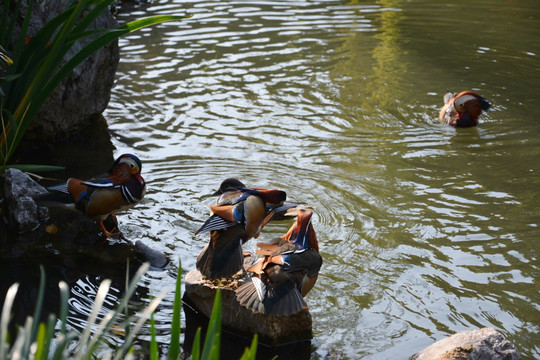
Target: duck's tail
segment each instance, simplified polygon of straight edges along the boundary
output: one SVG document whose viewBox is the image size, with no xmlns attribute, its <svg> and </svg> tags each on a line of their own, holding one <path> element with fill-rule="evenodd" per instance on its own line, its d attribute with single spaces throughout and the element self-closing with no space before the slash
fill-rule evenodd
<svg viewBox="0 0 540 360">
<path fill-rule="evenodd" d="M 243 265 L 243 256 L 240 238 L 225 239 L 220 232 L 215 231 L 210 233 L 210 241 L 203 249 L 197 258 L 196 265 L 197 269 L 205 276 L 210 279 L 214 279 L 231 276 L 241 270 Z"/>
<path fill-rule="evenodd" d="M 237 300 L 240 304 L 253 312 L 275 316 L 289 316 L 297 313 L 306 308 L 307 304 L 302 297 L 296 286 L 289 286 L 289 284 L 282 284 L 277 287 L 267 286 L 262 280 L 257 277 L 252 277 L 249 281 L 239 287 L 236 291 L 236 296 Z"/>
</svg>

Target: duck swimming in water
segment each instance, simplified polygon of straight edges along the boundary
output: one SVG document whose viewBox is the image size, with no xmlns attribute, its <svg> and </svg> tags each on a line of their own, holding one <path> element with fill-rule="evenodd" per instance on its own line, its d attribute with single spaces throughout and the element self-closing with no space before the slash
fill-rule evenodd
<svg viewBox="0 0 540 360">
<path fill-rule="evenodd" d="M 489 110 L 490 104 L 487 100 L 475 92 L 471 91 L 463 91 L 458 94 L 448 91 L 444 96 L 444 105 L 441 110 L 439 116 L 440 122 L 456 127 L 470 127 L 478 125 L 478 119 L 482 112 Z"/>
</svg>

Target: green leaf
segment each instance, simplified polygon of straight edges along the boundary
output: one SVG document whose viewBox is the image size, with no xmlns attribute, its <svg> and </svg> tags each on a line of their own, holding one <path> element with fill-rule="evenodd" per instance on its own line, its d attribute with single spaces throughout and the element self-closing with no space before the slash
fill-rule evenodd
<svg viewBox="0 0 540 360">
<path fill-rule="evenodd" d="M 0 359 L 7 359 L 7 355 L 9 350 L 9 343 L 8 324 L 10 320 L 12 307 L 19 287 L 19 283 L 13 283 L 9 288 L 5 296 L 2 311 L 0 318 Z"/>
<path fill-rule="evenodd" d="M 256 360 L 257 349 L 258 341 L 258 336 L 259 335 L 255 334 L 252 340 L 251 346 L 248 348 L 246 348 L 240 360 Z"/>
<path fill-rule="evenodd" d="M 49 316 L 47 328 L 47 332 L 44 345 L 43 359 L 47 359 L 48 357 L 49 350 L 51 349 L 52 339 L 54 338 L 55 332 L 55 325 L 57 321 L 56 316 L 55 318 L 54 314 L 50 314 Z M 41 359 L 36 356 L 36 360 L 40 360 Z"/>
<path fill-rule="evenodd" d="M 181 281 L 182 273 L 181 260 L 179 257 L 179 262 L 178 266 L 176 282 L 174 301 L 173 306 L 173 313 L 171 327 L 171 337 L 169 349 L 168 360 L 178 360 L 180 353 L 180 348 L 181 308 L 182 304 L 181 293 Z"/>
<path fill-rule="evenodd" d="M 67 284 L 63 281 L 59 282 L 60 298 L 61 299 L 60 306 L 59 316 L 60 322 L 60 334 L 66 334 L 66 327 L 68 310 L 69 288 Z"/>
<path fill-rule="evenodd" d="M 36 350 L 35 359 L 42 359 L 44 352 L 46 352 L 46 348 L 45 347 L 47 331 L 45 324 L 41 323 L 40 322 L 38 329 L 38 331 L 36 341 L 37 348 Z"/>
<path fill-rule="evenodd" d="M 20 170 L 24 172 L 45 172 L 56 171 L 65 170 L 65 167 L 58 166 L 44 165 L 33 165 L 27 164 L 29 165 L 13 165 L 1 166 L 0 168 L 0 172 L 4 172 L 7 168 L 11 168 Z"/>
<path fill-rule="evenodd" d="M 158 345 L 156 339 L 156 331 L 155 326 L 154 313 L 152 313 L 150 319 L 150 333 L 151 337 L 150 346 L 149 353 L 150 351 L 150 360 L 158 360 L 159 358 Z"/>
<path fill-rule="evenodd" d="M 23 354 L 30 354 L 30 347 L 32 343 L 32 340 L 36 338 L 38 329 L 39 321 L 43 307 L 46 280 L 45 275 L 45 271 L 44 267 L 40 264 L 40 280 L 39 287 L 35 309 L 33 317 L 33 323 L 31 328 L 30 337 L 25 339 L 25 342 L 23 350 Z"/>
<path fill-rule="evenodd" d="M 115 29 L 102 29 L 85 31 L 89 20 L 85 19 L 75 26 L 75 21 L 88 5 L 88 1 L 80 1 L 77 7 L 69 9 L 54 19 L 54 23 L 30 42 L 34 51 L 20 59 L 30 59 L 23 67 L 25 76 L 17 82 L 8 102 L 8 107 L 14 109 L 13 116 L 17 124 L 17 129 L 8 129 L 9 136 L 5 151 L 0 159 L 4 164 L 13 154 L 38 111 L 61 81 L 65 78 L 80 64 L 99 49 L 122 36 L 145 27 L 164 22 L 183 19 L 191 16 L 177 15 L 166 15 L 151 17 L 131 22 Z M 55 72 L 56 68 L 75 40 L 96 35 L 100 35 L 84 47 Z M 58 32 L 51 45 L 47 46 L 47 42 L 50 38 L 49 33 L 54 31 Z M 94 8 L 89 14 L 91 18 L 98 13 Z M 63 24 L 58 31 L 57 28 L 61 22 Z M 3 142 L 0 138 L 0 146 Z M 6 89 L 7 94 L 11 91 Z M 35 65 L 39 63 L 39 68 Z M 100 8 L 104 5 L 100 4 Z"/>
<path fill-rule="evenodd" d="M 194 360 L 199 360 L 200 358 L 201 329 L 201 327 L 198 327 L 193 341 L 191 353 L 191 359 Z"/>
<path fill-rule="evenodd" d="M 219 359 L 219 353 L 221 338 L 221 310 L 222 304 L 220 288 L 217 288 L 213 307 L 209 323 L 205 340 L 203 348 L 202 357 L 203 360 L 214 359 Z"/>
<path fill-rule="evenodd" d="M 48 97 L 64 78 L 77 66 L 92 54 L 101 48 L 116 40 L 122 36 L 145 27 L 164 22 L 183 19 L 190 16 L 163 15 L 137 20 L 129 23 L 115 29 L 111 29 L 87 45 L 83 48 L 62 66 L 58 71 L 45 86 L 41 92 Z M 41 97 L 37 99 L 40 103 L 45 101 Z"/>
</svg>

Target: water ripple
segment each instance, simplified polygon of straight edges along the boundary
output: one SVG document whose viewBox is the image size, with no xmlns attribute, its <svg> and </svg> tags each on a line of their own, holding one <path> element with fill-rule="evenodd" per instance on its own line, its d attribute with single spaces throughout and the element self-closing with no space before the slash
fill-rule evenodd
<svg viewBox="0 0 540 360">
<path fill-rule="evenodd" d="M 143 203 L 120 220 L 128 234 L 164 252 L 174 261 L 180 257 L 183 269 L 190 270 L 208 238 L 192 236 L 206 217 L 210 195 L 225 177 L 236 176 L 249 185 L 284 189 L 290 199 L 317 206 L 313 221 L 325 263 L 316 286 L 307 299 L 314 319 L 314 358 L 326 359 L 339 352 L 350 358 L 377 359 L 408 355 L 453 332 L 484 326 L 493 326 L 524 348 L 523 353 L 539 356 L 540 350 L 533 338 L 538 332 L 540 298 L 534 280 L 538 270 L 537 241 L 538 225 L 540 130 L 534 117 L 538 102 L 529 94 L 538 81 L 538 52 L 532 45 L 538 36 L 524 6 L 488 2 L 475 4 L 474 10 L 485 15 L 474 20 L 456 18 L 456 4 L 441 6 L 425 0 L 412 2 L 392 1 L 373 4 L 344 4 L 337 1 L 230 1 L 160 1 L 148 5 L 144 15 L 179 13 L 194 14 L 189 19 L 146 29 L 121 40 L 122 58 L 115 87 L 106 114 L 118 150 L 140 153 L 149 190 Z M 446 87 L 477 90 L 494 104 L 476 129 L 452 129 L 438 123 L 437 115 Z M 285 233 L 291 222 L 270 223 L 261 237 L 263 241 Z M 171 320 L 166 305 L 155 317 L 161 327 Z M 146 284 L 153 289 L 171 281 L 167 274 Z"/>
</svg>

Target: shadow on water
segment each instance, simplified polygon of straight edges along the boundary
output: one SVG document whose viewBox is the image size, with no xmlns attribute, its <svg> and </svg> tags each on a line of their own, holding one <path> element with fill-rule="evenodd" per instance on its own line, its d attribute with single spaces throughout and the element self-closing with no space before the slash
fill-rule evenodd
<svg viewBox="0 0 540 360">
<path fill-rule="evenodd" d="M 78 212 L 59 207 L 50 207 L 48 216 L 36 230 L 21 234 L 10 224 L 6 204 L 2 204 L 0 226 L 0 310 L 7 292 L 12 283 L 20 283 L 13 307 L 9 333 L 15 340 L 16 326 L 24 325 L 27 316 L 33 316 L 40 285 L 41 267 L 45 272 L 45 295 L 40 321 L 46 321 L 49 314 L 58 314 L 60 303 L 59 281 L 67 283 L 70 289 L 68 325 L 75 329 L 82 331 L 92 308 L 95 296 L 102 280 L 110 279 L 112 284 L 104 306 L 111 308 L 99 313 L 104 314 L 115 307 L 125 290 L 127 275 L 130 279 L 146 259 L 132 242 L 121 236 L 115 239 L 106 238 L 101 234 L 97 223 Z M 14 157 L 16 164 L 43 164 L 64 166 L 66 170 L 41 175 L 61 179 L 66 179 L 71 176 L 87 178 L 103 173 L 109 169 L 114 160 L 113 147 L 105 120 L 101 118 L 97 120 L 70 140 L 39 148 L 31 144 L 25 144 Z M 147 289 L 139 285 L 131 302 L 141 297 L 148 298 Z M 106 227 L 111 229 L 116 225 L 111 217 L 104 222 Z M 48 181 L 40 181 L 43 186 L 55 184 Z M 1 178 L 1 189 L 3 189 L 3 178 Z"/>
<path fill-rule="evenodd" d="M 62 171 L 40 174 L 44 176 L 62 179 L 66 179 L 70 177 L 75 177 L 85 179 L 101 174 L 108 170 L 114 162 L 114 157 L 113 153 L 115 148 L 111 141 L 111 137 L 106 120 L 101 115 L 89 120 L 88 125 L 76 133 L 72 134 L 69 139 L 64 140 L 60 139 L 54 143 L 50 142 L 46 143 L 40 141 L 25 139 L 20 145 L 11 160 L 11 164 L 32 164 L 62 166 L 66 169 Z"/>
<path fill-rule="evenodd" d="M 8 289 L 14 283 L 19 283 L 19 289 L 14 303 L 10 333 L 14 334 L 15 325 L 23 325 L 27 316 L 32 316 L 36 305 L 42 266 L 46 276 L 44 304 L 40 321 L 45 321 L 49 313 L 58 315 L 60 304 L 59 289 L 58 285 L 60 281 L 67 283 L 70 289 L 70 306 L 68 322 L 73 328 L 82 329 L 91 309 L 97 289 L 103 279 L 111 279 L 113 290 L 119 299 L 125 290 L 126 274 L 131 278 L 144 261 L 137 251 L 135 246 L 128 241 L 107 239 L 97 233 L 97 224 L 75 213 L 69 215 L 52 213 L 51 217 L 58 221 L 66 221 L 56 234 L 50 234 L 45 231 L 45 224 L 31 233 L 19 234 L 9 230 L 3 222 L 1 226 L 2 234 L 0 241 L 0 309 Z M 139 288 L 139 295 L 146 290 Z M 116 302 L 111 302 L 111 310 Z"/>
</svg>

